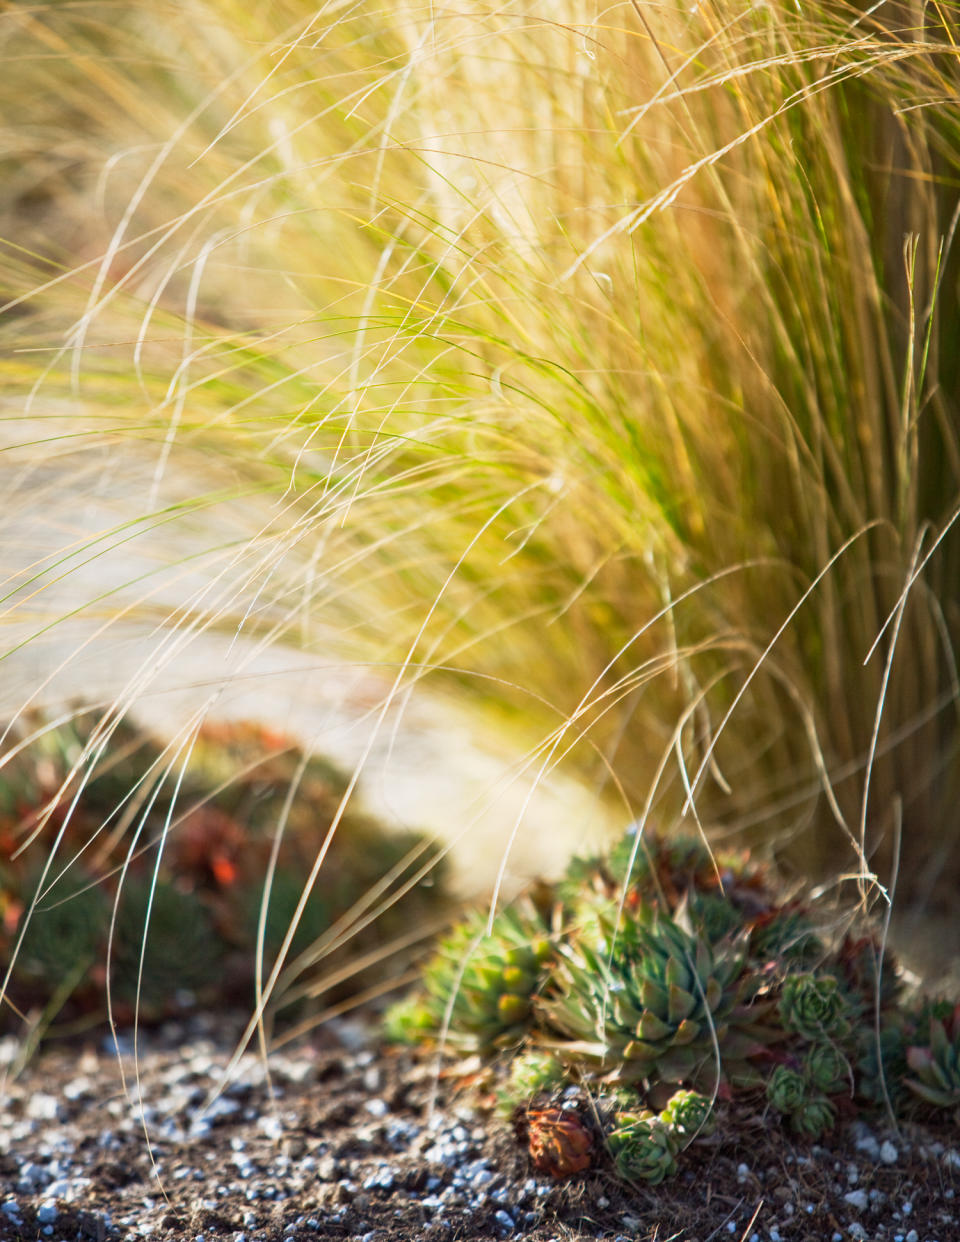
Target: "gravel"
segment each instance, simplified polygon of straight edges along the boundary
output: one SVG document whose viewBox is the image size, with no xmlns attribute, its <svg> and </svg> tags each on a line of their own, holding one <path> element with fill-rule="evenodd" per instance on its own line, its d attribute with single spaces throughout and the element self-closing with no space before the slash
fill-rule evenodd
<svg viewBox="0 0 960 1242">
<path fill-rule="evenodd" d="M 575 1237 L 632 1240 L 676 1236 L 691 1242 L 728 1237 L 742 1242 L 956 1242 L 960 1235 L 956 1193 L 960 1162 L 956 1130 L 916 1128 L 895 1133 L 853 1118 L 828 1143 L 800 1146 L 757 1109 L 727 1112 L 714 1139 L 700 1141 L 684 1155 L 678 1176 L 656 1188 L 623 1186 L 614 1179 L 601 1153 L 589 1173 L 560 1183 L 535 1173 L 511 1127 L 492 1114 L 490 1088 L 481 1075 L 468 1092 L 441 1078 L 437 1107 L 429 1107 L 438 1087 L 433 1059 L 359 1045 L 356 1030 L 327 1028 L 312 1046 L 272 1054 L 268 1070 L 259 1056 L 246 1052 L 227 1074 L 234 1031 L 228 1022 L 211 1020 L 172 1025 L 143 1037 L 136 1058 L 129 1040 L 118 1055 L 110 1042 L 47 1053 L 6 1084 L 0 1105 L 0 1240 L 109 1241 L 140 1238 L 282 1242 L 325 1238 L 369 1242 L 529 1239 L 533 1242 L 558 1242 Z M 568 1102 L 589 1118 L 589 1102 L 573 1093 Z M 0 1050 L 12 1063 L 17 1049 L 6 1040 Z"/>
</svg>

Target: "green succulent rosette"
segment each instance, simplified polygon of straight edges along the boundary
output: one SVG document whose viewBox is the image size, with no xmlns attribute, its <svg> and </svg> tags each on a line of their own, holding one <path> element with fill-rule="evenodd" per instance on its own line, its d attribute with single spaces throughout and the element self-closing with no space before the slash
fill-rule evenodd
<svg viewBox="0 0 960 1242">
<path fill-rule="evenodd" d="M 615 1126 L 607 1135 L 607 1145 L 618 1175 L 628 1181 L 644 1181 L 652 1185 L 658 1184 L 676 1172 L 677 1136 L 671 1126 L 651 1112 L 622 1113 Z"/>
<path fill-rule="evenodd" d="M 642 1080 L 683 1083 L 712 1092 L 719 1077 L 732 1082 L 755 1081 L 757 1076 L 750 1062 L 770 1034 L 761 1023 L 767 1012 L 763 1004 L 747 1001 L 750 989 L 742 948 L 733 940 L 714 945 L 697 939 L 669 917 L 648 909 L 639 911 L 614 942 L 612 951 L 578 943 L 566 944 L 559 953 L 549 992 L 538 1002 L 540 1022 L 555 1037 L 547 1044 L 565 1062 L 625 1081 Z"/>
<path fill-rule="evenodd" d="M 807 914 L 801 909 L 793 906 L 772 911 L 767 918 L 757 922 L 750 933 L 750 956 L 758 962 L 787 962 L 791 964 L 809 964 L 824 955 L 824 945 Z"/>
<path fill-rule="evenodd" d="M 837 1045 L 831 1042 L 817 1042 L 810 1047 L 804 1060 L 804 1074 L 810 1084 L 817 1090 L 829 1095 L 836 1094 L 844 1090 L 850 1082 L 851 1070 L 849 1061 Z"/>
<path fill-rule="evenodd" d="M 564 1067 L 553 1055 L 533 1049 L 517 1054 L 511 1064 L 508 1080 L 500 1094 L 501 1103 L 509 1108 L 528 1103 L 540 1094 L 552 1091 L 564 1082 Z"/>
<path fill-rule="evenodd" d="M 791 1125 L 795 1132 L 816 1140 L 834 1127 L 836 1119 L 836 1108 L 824 1093 L 816 1093 L 807 1098 L 790 1117 Z"/>
<path fill-rule="evenodd" d="M 938 1108 L 960 1108 L 960 1003 L 953 1005 L 935 1002 L 928 1007 L 928 1013 L 923 1015 L 926 1020 L 919 1028 L 927 1035 L 923 1043 L 914 1042 L 906 1049 L 906 1061 L 912 1076 L 906 1079 L 906 1086 L 921 1100 Z"/>
<path fill-rule="evenodd" d="M 807 1081 L 803 1074 L 785 1065 L 778 1065 L 768 1080 L 766 1088 L 767 1099 L 777 1111 L 787 1115 L 792 1115 L 804 1105 L 809 1091 Z"/>
<path fill-rule="evenodd" d="M 767 1099 L 775 1109 L 786 1116 L 795 1132 L 811 1138 L 816 1138 L 834 1126 L 836 1115 L 835 1107 L 824 1092 L 812 1083 L 807 1064 L 802 1072 L 785 1065 L 778 1065 L 771 1076 L 766 1087 Z"/>
<path fill-rule="evenodd" d="M 695 1138 L 712 1134 L 716 1127 L 712 1099 L 705 1095 L 684 1088 L 674 1093 L 660 1114 L 660 1119 L 671 1128 L 677 1137 L 686 1142 Z"/>
<path fill-rule="evenodd" d="M 811 1043 L 842 1039 L 850 1033 L 847 1001 L 837 979 L 834 975 L 805 972 L 789 975 L 783 982 L 779 1004 L 779 1014 L 785 1030 Z"/>
<path fill-rule="evenodd" d="M 532 997 L 542 988 L 553 950 L 546 929 L 536 915 L 509 909 L 497 915 L 489 933 L 482 913 L 468 918 L 440 943 L 438 952 L 424 970 L 425 1004 L 432 1017 L 434 1034 L 443 1035 L 453 1048 L 484 1054 L 515 1046 L 528 1030 L 532 1019 Z"/>
</svg>

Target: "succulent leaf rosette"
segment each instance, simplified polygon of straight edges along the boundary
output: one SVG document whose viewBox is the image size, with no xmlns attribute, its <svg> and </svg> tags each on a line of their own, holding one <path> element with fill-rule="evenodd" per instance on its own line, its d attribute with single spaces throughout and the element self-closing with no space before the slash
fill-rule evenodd
<svg viewBox="0 0 960 1242">
<path fill-rule="evenodd" d="M 923 1044 L 915 1043 L 907 1048 L 906 1061 L 912 1076 L 905 1081 L 908 1088 L 925 1103 L 941 1108 L 960 1108 L 960 1002 L 951 1008 L 945 1003 L 936 1003 L 929 1008 L 929 1016 L 926 1023 L 926 1040 Z"/>
<path fill-rule="evenodd" d="M 835 1108 L 824 1092 L 813 1085 L 808 1074 L 793 1069 L 786 1065 L 778 1065 L 768 1081 L 766 1091 L 769 1103 L 788 1118 L 794 1131 L 810 1138 L 816 1138 L 834 1126 L 836 1115 Z"/>
<path fill-rule="evenodd" d="M 561 1063 L 551 1054 L 533 1048 L 516 1055 L 511 1064 L 508 1081 L 502 1092 L 502 1102 L 508 1109 L 525 1103 L 556 1088 L 564 1082 L 564 1069 Z"/>
<path fill-rule="evenodd" d="M 844 1038 L 849 1032 L 850 1027 L 846 1012 L 846 1002 L 837 978 L 830 974 L 806 972 L 787 976 L 783 983 L 779 1005 L 779 1012 L 785 1030 L 813 1043 Z"/>
<path fill-rule="evenodd" d="M 467 920 L 442 941 L 437 955 L 425 970 L 426 1004 L 432 1015 L 435 1032 L 444 1035 L 453 1048 L 484 1053 L 517 1045 L 529 1027 L 532 1016 L 532 997 L 544 983 L 552 949 L 545 930 L 534 914 L 525 915 L 509 909 L 497 915 L 489 932 L 482 914 Z"/>
<path fill-rule="evenodd" d="M 790 1116 L 802 1106 L 807 1097 L 807 1082 L 802 1074 L 785 1065 L 778 1065 L 768 1081 L 766 1090 L 767 1098 L 776 1110 Z"/>
<path fill-rule="evenodd" d="M 634 1114 L 621 1114 L 615 1127 L 607 1134 L 607 1144 L 618 1174 L 627 1181 L 646 1181 L 654 1186 L 676 1171 L 676 1159 L 679 1143 L 675 1130 L 663 1119 L 648 1111 L 641 1111 Z"/>
<path fill-rule="evenodd" d="M 817 1139 L 834 1127 L 836 1120 L 836 1109 L 832 1102 L 822 1093 L 815 1093 L 805 1100 L 791 1116 L 791 1125 L 795 1132 L 811 1139 Z"/>
<path fill-rule="evenodd" d="M 804 1062 L 804 1073 L 808 1080 L 816 1089 L 829 1095 L 838 1093 L 846 1087 L 850 1079 L 850 1065 L 840 1048 L 832 1042 L 817 1042 L 810 1047 Z"/>
<path fill-rule="evenodd" d="M 545 1026 L 559 1037 L 549 1044 L 561 1059 L 625 1081 L 645 1080 L 682 1083 L 712 1091 L 719 1078 L 741 1081 L 754 1076 L 748 1059 L 761 1048 L 763 1005 L 749 1003 L 743 951 L 733 940 L 711 946 L 703 939 L 698 941 L 670 917 L 649 910 L 638 913 L 631 927 L 616 939 L 612 952 L 599 952 L 583 944 L 567 945 L 559 956 L 549 992 L 540 1002 L 540 1016 Z"/>
<path fill-rule="evenodd" d="M 690 1141 L 697 1137 L 705 1137 L 713 1133 L 716 1127 L 712 1099 L 705 1095 L 684 1088 L 674 1093 L 660 1114 L 660 1119 L 670 1127 L 676 1136 L 685 1142 Z"/>
</svg>

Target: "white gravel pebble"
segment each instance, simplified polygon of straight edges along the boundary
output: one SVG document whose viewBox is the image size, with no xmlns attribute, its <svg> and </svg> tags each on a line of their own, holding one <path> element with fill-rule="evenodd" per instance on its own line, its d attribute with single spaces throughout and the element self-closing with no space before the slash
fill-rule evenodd
<svg viewBox="0 0 960 1242">
<path fill-rule="evenodd" d="M 890 1165 L 895 1164 L 899 1158 L 899 1152 L 896 1146 L 889 1139 L 884 1141 L 880 1148 L 879 1155 L 880 1160 L 885 1164 Z"/>
</svg>

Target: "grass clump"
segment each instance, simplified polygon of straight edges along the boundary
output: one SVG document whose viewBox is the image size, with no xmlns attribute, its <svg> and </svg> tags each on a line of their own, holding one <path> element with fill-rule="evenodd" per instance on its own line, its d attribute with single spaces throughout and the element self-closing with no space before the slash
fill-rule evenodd
<svg viewBox="0 0 960 1242">
<path fill-rule="evenodd" d="M 483 1014 L 492 1038 L 473 1046 L 509 1067 L 501 1098 L 524 1118 L 536 1166 L 560 1176 L 586 1168 L 584 1144 L 569 1146 L 569 1134 L 589 1124 L 574 1107 L 569 1117 L 562 1107 L 572 1087 L 588 1093 L 615 1169 L 624 1180 L 656 1183 L 675 1173 L 679 1154 L 699 1137 L 711 1135 L 729 1106 L 776 1114 L 799 1136 L 815 1140 L 860 1111 L 919 1116 L 957 1108 L 958 1008 L 904 996 L 896 965 L 874 932 L 856 937 L 827 924 L 813 931 L 813 911 L 795 899 L 787 903 L 774 875 L 745 859 L 718 864 L 711 875 L 699 868 L 700 842 L 629 837 L 607 859 L 575 861 L 548 901 L 540 892 L 541 922 L 529 921 L 531 944 L 550 944 L 524 1027 L 493 1032 L 503 976 L 483 966 L 516 951 L 516 935 L 498 937 L 499 914 L 481 937 L 470 922 L 455 929 L 426 970 L 430 990 L 421 1004 L 420 1040 L 460 1049 L 465 1035 L 473 1041 Z M 803 958 L 768 956 L 755 934 L 783 917 L 786 908 L 792 918 L 804 909 L 817 950 Z M 728 903 L 732 918 L 722 927 L 709 917 L 704 896 Z M 861 964 L 868 955 L 875 965 L 867 982 Z M 458 1000 L 459 988 L 469 978 L 468 994 Z"/>
<path fill-rule="evenodd" d="M 890 902 L 899 877 L 920 908 L 955 891 L 960 567 L 956 232 L 960 162 L 958 5 L 728 4 L 645 6 L 562 0 L 543 18 L 524 5 L 248 5 L 202 0 L 164 10 L 145 0 L 8 6 L 0 18 L 0 103 L 12 121 L 0 170 L 0 373 L 4 382 L 8 659 L 64 635 L 64 666 L 92 645 L 111 653 L 133 632 L 146 645 L 104 717 L 122 716 L 168 683 L 183 652 L 210 639 L 376 666 L 385 677 L 371 715 L 380 734 L 426 677 L 509 735 L 533 784 L 561 765 L 641 823 L 699 818 L 725 836 L 776 847 L 817 877 L 857 885 L 864 905 Z M 742 936 L 717 894 L 697 887 L 690 926 L 710 926 L 708 960 L 687 962 L 689 930 L 675 908 L 621 930 L 595 901 L 574 957 L 560 954 L 558 970 L 595 976 L 594 1014 L 605 1013 L 615 943 L 651 1048 L 667 1042 L 676 1061 L 692 1027 L 698 1066 L 711 1019 L 739 1038 L 759 962 L 789 949 L 816 959 L 816 941 L 786 906 Z M 521 1026 L 528 993 L 510 991 L 502 959 L 493 1041 Z M 676 1022 L 662 999 L 668 971 L 695 1009 Z M 630 977 L 628 951 L 646 962 L 651 941 L 662 943 L 662 973 Z M 328 832 L 335 835 L 374 742 L 348 778 Z M 108 516 L 77 527 L 78 500 L 106 497 Z M 312 841 L 308 875 L 328 865 L 327 834 Z"/>
</svg>

